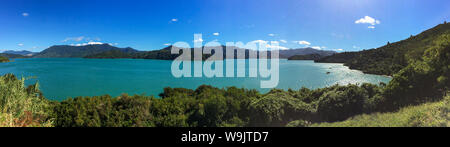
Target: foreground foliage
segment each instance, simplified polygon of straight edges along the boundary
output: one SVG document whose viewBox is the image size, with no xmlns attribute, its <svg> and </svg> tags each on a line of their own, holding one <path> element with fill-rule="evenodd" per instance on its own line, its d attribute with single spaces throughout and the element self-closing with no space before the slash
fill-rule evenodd
<svg viewBox="0 0 450 147">
<path fill-rule="evenodd" d="M 52 124 L 50 117 L 51 111 L 50 102 L 44 98 L 42 96 L 39 90 L 39 85 L 37 84 L 31 85 L 27 87 L 24 87 L 24 79 L 17 79 L 14 75 L 8 74 L 0 77 L 0 126 L 16 127 L 33 126 L 51 126 Z"/>
</svg>

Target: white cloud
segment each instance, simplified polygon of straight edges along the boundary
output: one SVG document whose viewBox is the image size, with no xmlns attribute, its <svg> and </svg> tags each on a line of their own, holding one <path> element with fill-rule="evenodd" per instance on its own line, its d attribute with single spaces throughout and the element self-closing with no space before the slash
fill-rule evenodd
<svg viewBox="0 0 450 147">
<path fill-rule="evenodd" d="M 312 46 L 314 47 L 310 47 L 317 50 L 319 50 L 323 49 L 319 46 Z"/>
<path fill-rule="evenodd" d="M 288 43 L 287 42 L 286 40 L 280 40 L 280 42 L 284 43 Z"/>
<path fill-rule="evenodd" d="M 335 49 L 335 51 L 344 51 L 344 49 Z"/>
<path fill-rule="evenodd" d="M 102 44 L 104 43 L 98 42 L 88 42 L 88 45 L 95 45 Z"/>
<path fill-rule="evenodd" d="M 171 19 L 172 22 L 177 22 L 179 20 L 176 18 Z"/>
<path fill-rule="evenodd" d="M 29 16 L 29 13 L 25 13 L 27 12 L 23 13 L 22 12 L 22 16 L 26 17 Z"/>
<path fill-rule="evenodd" d="M 215 36 L 217 36 L 221 35 L 217 32 L 212 34 Z"/>
<path fill-rule="evenodd" d="M 311 43 L 307 41 L 295 41 L 293 42 L 301 45 L 308 45 L 306 46 L 311 45 Z"/>
<path fill-rule="evenodd" d="M 169 43 L 167 43 L 163 45 L 167 46 L 170 46 L 172 44 Z"/>
<path fill-rule="evenodd" d="M 99 42 L 89 42 L 87 43 L 73 44 L 70 45 L 73 46 L 79 46 L 94 45 L 100 45 L 105 43 Z M 117 43 L 112 43 L 115 44 L 117 45 Z"/>
<path fill-rule="evenodd" d="M 378 20 L 376 20 L 376 19 L 369 16 L 365 16 L 365 17 L 355 21 L 356 24 L 371 24 L 373 26 L 377 24 L 378 24 L 382 23 Z"/>
<path fill-rule="evenodd" d="M 71 44 L 71 46 L 83 46 L 88 44 Z"/>
<path fill-rule="evenodd" d="M 19 42 L 18 46 L 24 46 L 24 44 L 20 43 Z"/>
<path fill-rule="evenodd" d="M 268 34 L 268 36 L 272 36 L 271 37 L 275 36 L 275 34 Z"/>
<path fill-rule="evenodd" d="M 88 44 L 84 43 L 82 44 L 71 44 L 71 46 L 84 46 Z"/>
<path fill-rule="evenodd" d="M 360 47 L 353 45 L 352 48 L 356 49 L 360 49 Z"/>
<path fill-rule="evenodd" d="M 375 26 L 368 26 L 369 29 L 375 29 Z"/>
<path fill-rule="evenodd" d="M 112 46 L 117 46 L 119 44 L 117 43 L 107 43 Z"/>
<path fill-rule="evenodd" d="M 69 37 L 63 40 L 62 42 L 73 41 L 77 42 L 82 41 L 86 38 L 83 36 L 79 36 L 81 37 Z"/>
</svg>

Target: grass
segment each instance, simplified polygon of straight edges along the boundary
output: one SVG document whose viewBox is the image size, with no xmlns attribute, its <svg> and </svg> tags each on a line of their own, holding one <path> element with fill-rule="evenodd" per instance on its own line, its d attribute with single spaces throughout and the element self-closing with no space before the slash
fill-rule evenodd
<svg viewBox="0 0 450 147">
<path fill-rule="evenodd" d="M 442 101 L 431 103 L 427 103 L 420 105 L 403 108 L 397 112 L 387 113 L 379 113 L 359 115 L 349 119 L 341 122 L 313 124 L 309 126 L 316 127 L 450 127 L 450 96 L 446 96 Z"/>
</svg>

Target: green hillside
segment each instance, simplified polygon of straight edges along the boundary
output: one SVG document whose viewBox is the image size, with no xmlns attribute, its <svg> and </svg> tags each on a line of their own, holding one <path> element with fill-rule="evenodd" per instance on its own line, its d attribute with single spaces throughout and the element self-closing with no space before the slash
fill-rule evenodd
<svg viewBox="0 0 450 147">
<path fill-rule="evenodd" d="M 376 74 L 383 75 L 392 75 L 396 73 L 409 64 L 414 62 L 422 56 L 426 49 L 433 45 L 433 41 L 438 37 L 445 34 L 450 34 L 450 23 L 444 23 L 423 32 L 417 35 L 401 41 L 393 43 L 389 43 L 379 48 L 375 49 L 366 50 L 359 52 L 353 52 L 341 53 L 337 54 L 317 60 L 317 62 L 333 62 L 344 63 L 352 69 L 356 69 L 361 70 L 366 73 Z"/>
</svg>

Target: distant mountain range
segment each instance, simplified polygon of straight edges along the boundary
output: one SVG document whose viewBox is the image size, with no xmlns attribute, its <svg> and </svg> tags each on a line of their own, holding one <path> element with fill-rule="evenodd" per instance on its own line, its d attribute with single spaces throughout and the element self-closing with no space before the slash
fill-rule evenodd
<svg viewBox="0 0 450 147">
<path fill-rule="evenodd" d="M 126 58 L 147 59 L 151 59 L 172 60 L 179 56 L 179 54 L 171 54 L 171 46 L 159 50 L 149 51 L 139 51 L 129 47 L 127 48 L 120 48 L 112 46 L 108 44 L 96 44 L 98 45 L 75 46 L 65 45 L 61 45 L 53 46 L 40 52 L 33 55 L 32 57 L 37 58 L 97 58 L 101 59 L 106 58 Z M 280 58 L 288 58 L 297 55 L 318 54 L 321 56 L 327 56 L 335 54 L 337 52 L 331 51 L 318 50 L 310 48 L 298 48 L 300 49 L 279 50 Z M 203 55 L 204 60 L 211 55 Z M 224 59 L 226 56 L 225 47 L 223 45 L 224 51 Z M 248 49 L 245 57 L 248 58 Z M 238 50 L 243 50 L 243 49 L 235 47 Z M 191 49 L 192 51 L 195 49 Z"/>
<path fill-rule="evenodd" d="M 51 46 L 50 48 L 46 49 L 41 52 L 34 55 L 33 57 L 36 58 L 81 58 L 87 56 L 101 53 L 109 51 L 116 50 L 121 51 L 127 53 L 131 53 L 140 52 L 130 47 L 126 48 L 120 48 L 112 46 L 108 44 L 99 44 L 97 45 L 73 46 L 69 45 L 61 45 Z"/>
<path fill-rule="evenodd" d="M 11 54 L 18 55 L 27 56 L 31 56 L 37 53 L 29 51 L 24 50 L 20 51 L 8 50 L 1 53 L 6 54 Z"/>
<path fill-rule="evenodd" d="M 24 51 L 4 51 L 1 55 L 8 58 L 26 58 L 30 57 L 37 58 L 97 58 L 101 59 L 108 58 L 124 58 L 147 59 L 173 60 L 179 56 L 179 54 L 171 54 L 172 45 L 159 50 L 147 51 L 139 51 L 135 49 L 129 47 L 125 48 L 114 47 L 109 44 L 93 44 L 91 45 L 78 46 L 66 45 L 58 45 L 52 46 L 38 53 L 22 50 Z M 297 49 L 279 50 L 279 58 L 289 58 L 293 56 L 300 55 L 308 55 L 312 54 L 324 57 L 336 54 L 336 52 L 334 51 L 319 50 L 311 48 L 299 48 Z M 249 50 L 236 47 L 232 47 L 237 50 L 235 53 L 236 55 L 238 50 L 245 50 L 245 58 L 248 59 L 249 57 Z M 226 47 L 222 45 L 223 49 L 223 58 L 226 59 Z M 212 55 L 204 53 L 202 59 L 206 59 Z M 191 51 L 198 50 L 198 49 L 191 48 Z M 270 50 L 268 56 L 270 58 Z"/>
<path fill-rule="evenodd" d="M 8 58 L 31 58 L 31 56 L 26 56 L 18 54 L 14 54 L 4 53 L 0 53 L 0 57 L 1 56 Z"/>
</svg>

